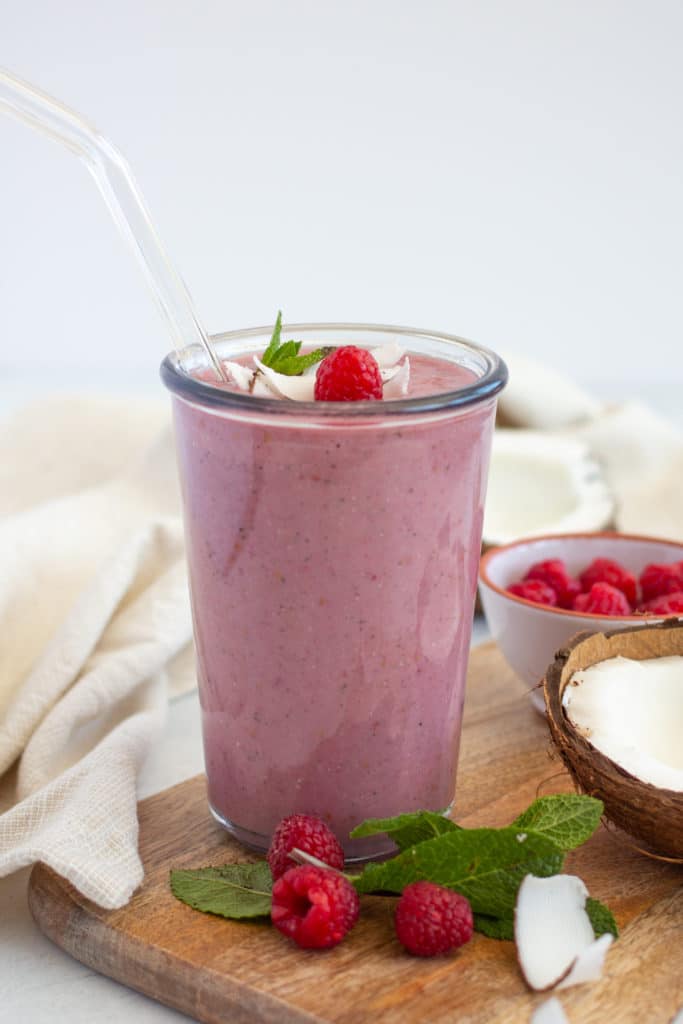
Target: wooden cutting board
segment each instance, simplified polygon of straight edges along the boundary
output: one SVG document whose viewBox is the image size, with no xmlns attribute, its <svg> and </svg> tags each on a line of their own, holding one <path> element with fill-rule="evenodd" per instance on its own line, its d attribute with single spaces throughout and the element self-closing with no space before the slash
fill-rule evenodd
<svg viewBox="0 0 683 1024">
<path fill-rule="evenodd" d="M 448 1024 L 522 1024 L 545 997 L 529 993 L 517 968 L 514 945 L 477 936 L 455 955 L 423 961 L 405 954 L 392 935 L 393 898 L 363 897 L 360 921 L 346 941 L 330 952 L 301 952 L 267 924 L 231 922 L 199 913 L 173 899 L 167 883 L 170 867 L 197 867 L 250 857 L 209 818 L 203 777 L 196 777 L 140 803 L 140 848 L 146 881 L 127 907 L 109 912 L 96 907 L 44 865 L 34 867 L 28 896 L 35 920 L 47 936 L 83 963 L 203 1022 L 243 1024 L 365 1024 Z M 582 876 L 592 895 L 611 905 L 622 933 L 609 953 L 602 981 L 560 993 L 571 1024 L 612 1021 L 622 1024 L 667 1024 L 683 1004 L 683 871 L 678 867 L 652 860 L 635 851 L 628 837 L 602 828 L 586 845 L 568 855 L 566 871 Z M 507 825 L 536 795 L 572 790 L 559 761 L 552 758 L 546 724 L 531 707 L 521 685 L 492 643 L 472 651 L 455 816 L 464 825 Z"/>
</svg>

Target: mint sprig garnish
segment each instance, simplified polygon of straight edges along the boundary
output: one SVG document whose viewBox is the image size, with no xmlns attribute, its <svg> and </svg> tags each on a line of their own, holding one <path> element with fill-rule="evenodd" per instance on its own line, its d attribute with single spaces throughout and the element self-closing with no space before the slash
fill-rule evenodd
<svg viewBox="0 0 683 1024">
<path fill-rule="evenodd" d="M 239 919 L 269 916 L 271 907 L 272 876 L 266 861 L 252 863 L 227 864 L 219 867 L 209 867 L 192 870 L 172 870 L 170 874 L 171 890 L 176 897 L 195 909 L 228 918 Z"/>
<path fill-rule="evenodd" d="M 348 876 L 360 894 L 399 895 L 409 883 L 425 879 L 460 892 L 472 905 L 475 929 L 492 938 L 513 939 L 514 911 L 519 885 L 527 874 L 545 877 L 561 872 L 566 852 L 584 843 L 598 826 L 604 805 L 598 800 L 584 795 L 566 794 L 536 799 L 511 825 L 501 828 L 464 829 L 436 811 L 422 811 L 381 819 L 367 819 L 351 832 L 352 839 L 383 833 L 390 836 L 400 850 L 396 857 L 382 863 L 368 863 L 360 874 Z M 171 872 L 171 888 L 175 896 L 196 909 L 230 918 L 266 917 L 270 912 L 272 881 L 267 862 L 249 863 Z M 617 936 L 616 922 L 608 907 L 590 897 L 585 906 L 596 936 L 608 931 Z"/>
<path fill-rule="evenodd" d="M 505 918 L 492 917 L 487 915 L 477 914 L 473 914 L 474 929 L 488 937 L 500 940 L 514 940 L 514 919 L 512 914 Z"/>
<path fill-rule="evenodd" d="M 454 889 L 469 899 L 473 909 L 475 929 L 490 937 L 511 938 L 513 934 L 513 912 L 519 885 L 526 873 L 542 877 L 561 872 L 565 852 L 584 843 L 598 827 L 603 810 L 601 801 L 584 795 L 564 794 L 538 798 L 505 829 L 460 829 L 453 823 L 439 836 L 400 846 L 400 856 L 379 865 L 370 864 L 353 881 L 359 893 L 379 891 L 399 894 L 409 882 L 425 879 Z M 393 839 L 424 835 L 436 826 L 437 816 L 431 811 L 387 819 L 370 819 L 353 831 L 352 837 L 383 831 Z M 595 910 L 597 924 L 605 930 L 607 919 Z M 609 911 L 605 908 L 614 929 L 616 925 Z"/>
<path fill-rule="evenodd" d="M 368 819 L 358 826 L 349 834 L 352 839 L 381 834 L 387 834 L 401 851 L 447 832 L 459 830 L 459 826 L 441 813 L 429 811 L 420 811 L 382 819 Z"/>
<path fill-rule="evenodd" d="M 272 366 L 272 360 L 281 344 L 282 312 L 279 310 L 269 344 L 260 360 L 267 366 Z"/>
<path fill-rule="evenodd" d="M 319 362 L 332 350 L 328 347 L 319 348 L 307 354 L 298 355 L 303 342 L 291 340 L 285 342 L 281 342 L 282 320 L 282 314 L 279 310 L 270 341 L 261 359 L 262 363 L 276 372 L 289 376 L 299 376 L 309 367 Z"/>
<path fill-rule="evenodd" d="M 543 797 L 536 800 L 520 815 L 514 820 L 513 825 L 522 830 L 527 829 L 551 839 L 561 849 L 567 851 L 584 843 L 598 827 L 604 806 L 600 800 L 583 795 L 573 794 Z"/>
<path fill-rule="evenodd" d="M 407 885 L 418 880 L 427 880 L 455 890 L 468 899 L 474 912 L 502 919 L 512 915 L 519 886 L 527 873 L 542 877 L 558 873 L 562 867 L 564 856 L 562 850 L 546 837 L 529 832 L 525 835 L 513 827 L 500 829 L 465 829 L 448 832 L 407 849 L 396 857 L 381 864 L 370 864 L 352 881 L 359 893 L 383 892 L 400 894 Z"/>
</svg>

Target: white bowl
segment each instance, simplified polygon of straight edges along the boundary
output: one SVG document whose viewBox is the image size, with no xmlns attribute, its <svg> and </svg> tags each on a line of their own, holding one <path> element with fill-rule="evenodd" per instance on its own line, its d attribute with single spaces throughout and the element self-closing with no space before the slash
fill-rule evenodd
<svg viewBox="0 0 683 1024">
<path fill-rule="evenodd" d="M 683 559 L 683 543 L 633 535 L 610 533 L 568 534 L 519 540 L 507 545 L 491 549 L 484 554 L 480 562 L 479 585 L 482 604 L 492 636 L 512 668 L 531 691 L 530 696 L 535 708 L 544 712 L 543 692 L 535 689 L 558 650 L 576 633 L 584 631 L 603 631 L 652 624 L 662 620 L 662 616 L 647 615 L 615 616 L 595 615 L 539 605 L 507 592 L 506 587 L 521 579 L 533 564 L 547 559 L 558 558 L 564 560 L 571 575 L 576 576 L 598 557 L 613 558 L 638 577 L 647 564 L 676 562 Z"/>
</svg>

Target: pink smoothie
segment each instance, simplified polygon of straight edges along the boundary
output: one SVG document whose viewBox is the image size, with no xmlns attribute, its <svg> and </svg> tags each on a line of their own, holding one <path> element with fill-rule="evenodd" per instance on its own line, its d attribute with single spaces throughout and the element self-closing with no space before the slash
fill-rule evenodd
<svg viewBox="0 0 683 1024">
<path fill-rule="evenodd" d="M 253 417 L 240 410 L 213 410 L 175 396 L 174 407 L 185 516 L 209 799 L 213 813 L 242 839 L 264 850 L 279 819 L 298 810 L 322 816 L 342 839 L 349 856 L 377 855 L 389 849 L 386 840 L 350 842 L 347 833 L 363 819 L 419 809 L 444 810 L 453 800 L 495 398 L 434 414 L 311 423 L 309 416 Z M 472 384 L 474 373 L 449 361 L 411 354 L 411 395 L 437 393 Z"/>
</svg>

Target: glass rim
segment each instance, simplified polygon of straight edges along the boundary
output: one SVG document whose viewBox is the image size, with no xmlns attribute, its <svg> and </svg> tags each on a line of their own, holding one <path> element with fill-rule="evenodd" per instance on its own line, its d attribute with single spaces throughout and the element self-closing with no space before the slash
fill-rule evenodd
<svg viewBox="0 0 683 1024">
<path fill-rule="evenodd" d="M 389 325 L 345 322 L 316 323 L 290 323 L 281 325 L 283 332 L 298 332 L 330 331 L 395 334 L 400 337 L 424 338 L 455 345 L 485 361 L 485 372 L 473 382 L 453 390 L 406 398 L 349 402 L 288 401 L 275 397 L 254 396 L 243 391 L 228 391 L 192 376 L 182 368 L 180 353 L 170 352 L 161 363 L 160 373 L 163 384 L 173 393 L 191 402 L 206 406 L 280 416 L 367 418 L 456 410 L 491 399 L 503 389 L 509 379 L 506 363 L 492 350 L 459 336 L 437 331 Z M 231 331 L 209 336 L 213 345 L 272 333 L 272 325 Z"/>
</svg>

